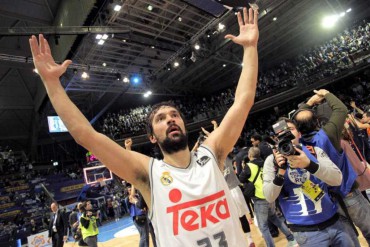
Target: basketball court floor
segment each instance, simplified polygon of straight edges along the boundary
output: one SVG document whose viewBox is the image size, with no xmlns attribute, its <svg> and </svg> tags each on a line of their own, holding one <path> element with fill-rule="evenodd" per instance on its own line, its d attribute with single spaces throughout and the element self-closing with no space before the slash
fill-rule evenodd
<svg viewBox="0 0 370 247">
<path fill-rule="evenodd" d="M 98 245 L 100 247 L 139 247 L 139 234 L 133 223 L 131 217 L 125 216 L 116 222 L 114 221 L 106 224 L 99 228 Z M 251 234 L 256 246 L 257 247 L 262 247 L 266 246 L 264 241 L 258 229 L 252 223 L 251 228 Z M 278 237 L 274 239 L 276 247 L 284 247 L 287 245 L 287 241 L 284 235 L 281 232 Z M 72 242 L 68 242 L 63 246 L 70 247 L 77 247 L 79 244 Z M 360 240 L 361 246 L 368 246 L 365 240 L 360 232 Z M 150 244 L 151 247 L 153 246 L 151 242 Z"/>
</svg>

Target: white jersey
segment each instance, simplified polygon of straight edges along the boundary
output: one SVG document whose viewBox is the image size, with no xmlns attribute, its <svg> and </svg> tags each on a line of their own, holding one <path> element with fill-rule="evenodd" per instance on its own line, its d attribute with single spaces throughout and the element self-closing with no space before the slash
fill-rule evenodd
<svg viewBox="0 0 370 247">
<path fill-rule="evenodd" d="M 212 151 L 205 146 L 201 146 L 196 153 L 191 152 L 191 162 L 187 168 L 178 168 L 165 163 L 164 161 L 152 159 L 150 163 L 151 207 L 150 217 L 155 230 L 157 245 L 161 247 L 168 246 L 174 247 L 177 246 L 185 247 L 192 246 L 223 247 L 246 246 L 240 224 L 238 213 L 223 175 L 219 169 L 216 159 Z"/>
</svg>

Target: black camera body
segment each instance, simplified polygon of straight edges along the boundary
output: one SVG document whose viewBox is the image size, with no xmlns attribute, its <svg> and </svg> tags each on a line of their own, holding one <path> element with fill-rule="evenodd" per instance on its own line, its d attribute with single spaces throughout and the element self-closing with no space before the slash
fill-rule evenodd
<svg viewBox="0 0 370 247">
<path fill-rule="evenodd" d="M 97 212 L 95 211 L 86 211 L 86 215 L 87 215 L 91 217 L 92 216 L 97 217 Z"/>
<path fill-rule="evenodd" d="M 285 120 L 281 120 L 272 126 L 276 135 L 277 140 L 276 145 L 278 151 L 282 154 L 287 156 L 292 155 L 299 155 L 295 149 L 295 148 L 292 142 L 295 138 L 295 137 L 289 129 L 287 124 Z"/>
</svg>

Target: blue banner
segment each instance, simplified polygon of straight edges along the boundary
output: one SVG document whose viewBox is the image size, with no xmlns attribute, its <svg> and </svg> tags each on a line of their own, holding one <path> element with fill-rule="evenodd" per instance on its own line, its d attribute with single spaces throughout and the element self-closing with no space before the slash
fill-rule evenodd
<svg viewBox="0 0 370 247">
<path fill-rule="evenodd" d="M 60 201 L 78 197 L 82 188 L 84 187 L 85 183 L 83 179 L 78 179 L 80 180 L 71 180 L 58 183 L 51 183 L 47 185 L 46 186 L 47 189 L 53 194 L 56 201 Z"/>
</svg>

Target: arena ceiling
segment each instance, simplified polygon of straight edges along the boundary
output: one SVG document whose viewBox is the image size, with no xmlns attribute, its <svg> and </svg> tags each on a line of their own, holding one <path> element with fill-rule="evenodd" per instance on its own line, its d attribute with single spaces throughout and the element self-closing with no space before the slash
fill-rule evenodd
<svg viewBox="0 0 370 247">
<path fill-rule="evenodd" d="M 37 144 L 47 143 L 51 136 L 48 132 L 46 116 L 55 114 L 48 100 L 38 75 L 34 73 L 28 39 L 31 34 L 44 33 L 48 39 L 56 60 L 72 59 L 73 63 L 62 80 L 68 94 L 93 124 L 108 110 L 150 103 L 161 98 L 176 97 L 185 97 L 208 94 L 230 86 L 236 83 L 241 69 L 242 51 L 240 47 L 223 38 L 226 33 L 238 34 L 238 29 L 234 9 L 224 7 L 216 2 L 223 2 L 229 4 L 258 6 L 260 14 L 259 24 L 260 30 L 259 52 L 260 68 L 265 70 L 284 59 L 292 57 L 307 48 L 331 37 L 349 23 L 368 16 L 370 12 L 369 1 L 363 0 L 285 0 L 221 1 L 205 0 L 199 1 L 181 0 L 70 0 L 66 1 L 50 0 L 2 0 L 0 4 L 0 145 L 8 145 L 33 152 Z M 323 31 L 320 26 L 320 22 L 323 16 L 344 11 L 349 8 L 353 9 L 335 29 Z M 108 34 L 102 46 L 98 44 L 97 34 Z M 144 98 L 143 94 L 148 91 L 153 92 L 151 98 Z M 80 78 L 83 72 L 90 74 L 88 79 Z M 139 82 L 135 85 L 132 76 L 139 76 Z M 113 10 L 117 3 L 122 7 L 118 12 Z M 218 30 L 219 22 L 225 26 L 225 30 Z M 122 80 L 126 77 L 131 78 L 130 84 Z M 194 44 L 199 44 L 200 49 L 195 51 Z M 175 62 L 179 63 L 179 67 L 174 67 Z"/>
</svg>

